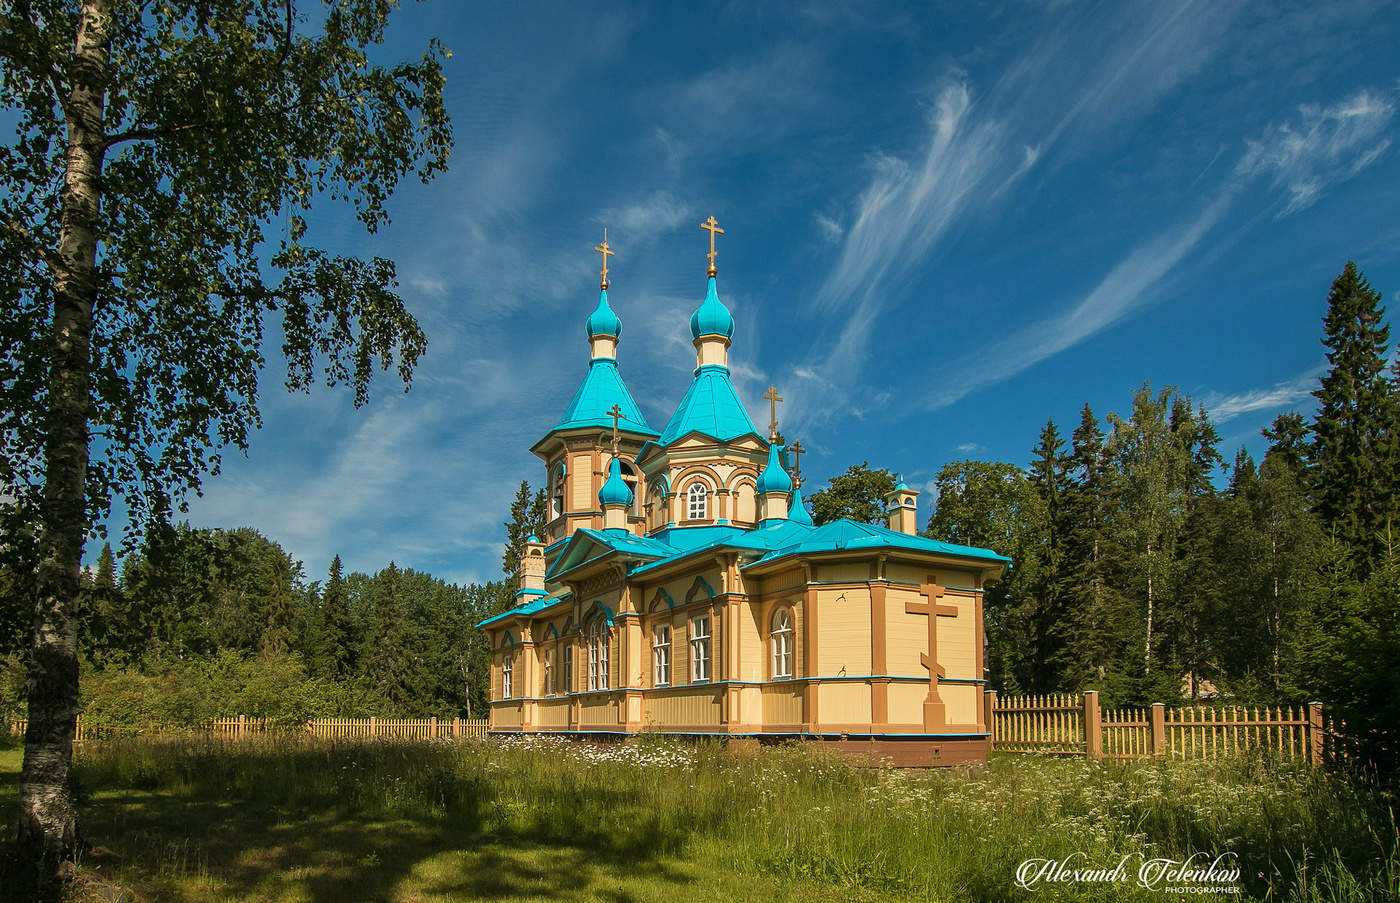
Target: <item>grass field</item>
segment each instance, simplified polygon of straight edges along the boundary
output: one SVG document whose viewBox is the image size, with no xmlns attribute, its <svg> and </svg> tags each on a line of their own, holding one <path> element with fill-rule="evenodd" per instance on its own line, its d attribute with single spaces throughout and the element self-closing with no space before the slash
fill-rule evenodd
<svg viewBox="0 0 1400 903">
<path fill-rule="evenodd" d="M 112 901 L 435 901 L 444 900 L 638 901 L 1009 900 L 1170 900 L 1177 896 L 1124 882 L 1043 884 L 1031 892 L 1014 886 L 1019 862 L 1079 855 L 1078 867 L 1109 867 L 1128 855 L 1133 876 L 1139 859 L 1232 851 L 1243 869 L 1234 899 L 1369 901 L 1400 898 L 1400 869 L 1395 822 L 1385 795 L 1311 769 L 1261 761 L 1121 764 L 999 756 L 984 771 L 923 773 L 853 768 L 819 749 L 795 746 L 732 754 L 716 746 L 676 746 L 658 740 L 612 747 L 554 741 L 477 744 L 243 743 L 156 740 L 90 744 L 79 751 L 77 770 L 86 844 L 75 899 Z M 17 750 L 0 750 L 0 806 L 12 816 L 19 763 Z"/>
</svg>

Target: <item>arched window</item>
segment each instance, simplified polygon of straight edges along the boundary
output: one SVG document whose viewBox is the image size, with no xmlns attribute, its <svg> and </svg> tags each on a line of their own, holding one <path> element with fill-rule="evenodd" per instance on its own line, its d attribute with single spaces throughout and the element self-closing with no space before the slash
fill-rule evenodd
<svg viewBox="0 0 1400 903">
<path fill-rule="evenodd" d="M 687 491 L 687 517 L 691 520 L 706 519 L 707 513 L 708 487 L 702 482 L 697 480 L 690 485 Z"/>
<path fill-rule="evenodd" d="M 509 653 L 503 658 L 502 673 L 502 699 L 510 699 L 513 695 L 513 654 Z"/>
<path fill-rule="evenodd" d="M 565 470 L 564 465 L 561 461 L 554 469 L 551 480 L 550 507 L 550 520 L 556 519 L 564 513 L 565 488 Z"/>
<path fill-rule="evenodd" d="M 648 515 L 648 529 L 653 531 L 663 528 L 667 522 L 666 507 L 666 484 L 662 481 L 658 480 L 651 485 L 647 495 Z"/>
<path fill-rule="evenodd" d="M 569 694 L 574 692 L 575 683 L 574 672 L 574 646 L 572 640 L 565 640 L 563 647 L 563 677 L 564 693 Z"/>
<path fill-rule="evenodd" d="M 589 669 L 588 680 L 589 691 L 609 689 L 609 636 L 604 620 L 599 617 L 590 624 L 588 635 L 588 665 Z"/>
<path fill-rule="evenodd" d="M 544 692 L 546 696 L 554 696 L 556 691 L 554 665 L 553 651 L 547 648 L 544 652 Z"/>
<path fill-rule="evenodd" d="M 690 643 L 691 671 L 691 683 L 709 682 L 711 675 L 711 644 L 710 619 L 708 615 L 699 615 L 691 620 Z"/>
<path fill-rule="evenodd" d="M 747 480 L 738 484 L 735 493 L 735 511 L 733 519 L 739 522 L 750 523 L 757 520 L 757 505 L 754 484 Z"/>
<path fill-rule="evenodd" d="M 770 642 L 772 653 L 772 679 L 790 679 L 793 675 L 793 630 L 791 613 L 785 607 L 774 613 L 770 626 Z"/>
<path fill-rule="evenodd" d="M 653 687 L 669 687 L 671 675 L 671 629 L 669 625 L 661 625 L 654 628 L 652 645 L 654 670 L 653 681 Z"/>
</svg>

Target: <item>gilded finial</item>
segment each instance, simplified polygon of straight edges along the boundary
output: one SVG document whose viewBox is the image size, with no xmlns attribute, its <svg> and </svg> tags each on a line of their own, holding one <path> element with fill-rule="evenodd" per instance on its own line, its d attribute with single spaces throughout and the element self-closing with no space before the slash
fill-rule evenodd
<svg viewBox="0 0 1400 903">
<path fill-rule="evenodd" d="M 776 403 L 783 401 L 782 396 L 778 395 L 775 387 L 770 385 L 768 391 L 760 397 L 770 401 L 770 441 L 775 441 L 778 435 L 777 431 L 778 421 L 776 417 Z"/>
<path fill-rule="evenodd" d="M 602 262 L 600 288 L 605 290 L 609 287 L 608 272 L 608 256 L 615 256 L 615 252 L 611 250 L 607 238 L 607 231 L 605 227 L 604 232 L 604 238 L 601 244 L 592 249 L 601 255 Z"/>
<path fill-rule="evenodd" d="M 710 249 L 707 255 L 709 261 L 709 265 L 707 269 L 707 276 L 712 277 L 716 276 L 717 270 L 715 263 L 717 252 L 715 248 L 715 238 L 716 234 L 724 234 L 724 229 L 720 228 L 715 218 L 711 215 L 706 221 L 701 224 L 701 228 L 709 231 L 710 235 L 709 241 L 710 245 Z"/>
<path fill-rule="evenodd" d="M 794 454 L 794 467 L 793 478 L 794 486 L 800 489 L 802 484 L 800 465 L 800 457 L 806 451 L 798 440 L 789 446 L 789 450 Z"/>
<path fill-rule="evenodd" d="M 605 414 L 613 419 L 612 432 L 612 453 L 615 459 L 618 455 L 618 421 L 624 417 L 623 413 L 619 406 L 615 403 Z"/>
</svg>

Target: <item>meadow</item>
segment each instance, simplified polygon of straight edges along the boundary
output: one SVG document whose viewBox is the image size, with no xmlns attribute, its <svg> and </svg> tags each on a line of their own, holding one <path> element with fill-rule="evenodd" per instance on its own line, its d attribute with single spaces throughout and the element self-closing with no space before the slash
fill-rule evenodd
<svg viewBox="0 0 1400 903">
<path fill-rule="evenodd" d="M 1345 780 L 1318 769 L 1255 758 L 1212 763 L 1161 761 L 1122 763 L 996 754 L 986 769 L 919 772 L 855 767 L 825 750 L 797 744 L 741 752 L 650 738 L 624 746 L 541 739 L 479 743 L 335 742 L 282 738 L 240 743 L 191 737 L 84 743 L 76 757 L 86 845 L 73 896 L 79 901 L 437 901 L 456 900 L 741 901 L 1170 900 L 1177 896 L 1124 882 L 1043 884 L 1031 892 L 1014 886 L 1019 862 L 1083 854 L 1079 864 L 1111 867 L 1124 856 L 1181 858 L 1195 851 L 1235 853 L 1242 869 L 1235 900 L 1362 901 L 1400 899 L 1400 859 L 1392 798 L 1366 781 Z M 19 750 L 0 750 L 0 807 L 13 813 Z"/>
</svg>

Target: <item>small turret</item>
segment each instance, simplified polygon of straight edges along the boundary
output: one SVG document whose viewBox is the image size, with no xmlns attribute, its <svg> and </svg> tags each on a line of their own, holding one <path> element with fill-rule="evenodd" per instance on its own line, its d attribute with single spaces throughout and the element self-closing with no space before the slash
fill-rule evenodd
<svg viewBox="0 0 1400 903">
<path fill-rule="evenodd" d="M 756 483 L 755 488 L 760 500 L 760 520 L 788 519 L 790 494 L 792 490 L 792 480 L 784 468 L 781 458 L 781 446 L 772 442 L 769 447 L 769 458 Z"/>
<path fill-rule="evenodd" d="M 545 591 L 545 574 L 546 570 L 544 553 L 545 545 L 532 533 L 524 543 L 520 560 L 517 596 L 528 595 L 543 595 Z"/>
<path fill-rule="evenodd" d="M 889 529 L 915 536 L 918 532 L 917 521 L 917 500 L 918 492 L 909 488 L 902 479 L 899 479 L 895 488 L 885 496 L 888 513 L 888 525 Z"/>
<path fill-rule="evenodd" d="M 610 464 L 608 477 L 598 494 L 598 499 L 604 513 L 604 529 L 613 529 L 626 530 L 628 513 L 634 497 L 633 491 L 623 478 L 618 457 L 614 456 Z"/>
</svg>

